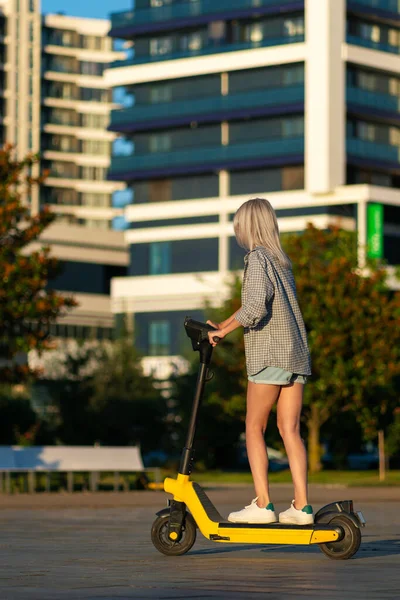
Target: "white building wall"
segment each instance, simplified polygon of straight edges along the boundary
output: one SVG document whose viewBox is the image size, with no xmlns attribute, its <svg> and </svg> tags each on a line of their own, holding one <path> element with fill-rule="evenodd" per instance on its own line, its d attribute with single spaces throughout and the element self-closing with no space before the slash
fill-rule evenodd
<svg viewBox="0 0 400 600">
<path fill-rule="evenodd" d="M 342 48 L 345 37 L 345 0 L 306 0 L 306 40 L 305 117 L 305 184 L 308 191 L 316 194 L 329 192 L 337 186 L 345 184 L 345 63 L 342 58 Z"/>
</svg>

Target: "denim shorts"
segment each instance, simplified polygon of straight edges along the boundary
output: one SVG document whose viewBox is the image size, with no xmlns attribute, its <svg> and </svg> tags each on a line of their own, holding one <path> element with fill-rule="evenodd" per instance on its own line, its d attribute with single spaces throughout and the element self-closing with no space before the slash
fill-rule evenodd
<svg viewBox="0 0 400 600">
<path fill-rule="evenodd" d="M 288 385 L 292 383 L 298 383 L 305 384 L 307 381 L 307 377 L 303 375 L 290 372 L 285 370 L 281 368 L 273 367 L 266 367 L 254 375 L 248 376 L 248 380 L 254 383 L 264 384 L 283 385 Z"/>
</svg>

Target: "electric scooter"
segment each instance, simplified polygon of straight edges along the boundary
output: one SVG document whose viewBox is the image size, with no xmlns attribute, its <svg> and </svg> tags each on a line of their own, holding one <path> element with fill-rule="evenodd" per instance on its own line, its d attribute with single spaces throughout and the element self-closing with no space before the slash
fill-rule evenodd
<svg viewBox="0 0 400 600">
<path fill-rule="evenodd" d="M 165 555 L 174 556 L 183 555 L 191 549 L 195 541 L 197 526 L 206 538 L 214 542 L 229 543 L 288 544 L 308 545 L 317 544 L 323 553 L 332 559 L 349 559 L 358 551 L 361 541 L 361 527 L 365 526 L 365 521 L 361 511 L 354 512 L 352 500 L 339 501 L 326 505 L 316 513 L 314 524 L 308 525 L 232 523 L 223 518 L 200 485 L 189 478 L 192 468 L 194 450 L 193 445 L 197 421 L 205 384 L 213 376 L 209 369 L 213 348 L 209 342 L 208 332 L 215 330 L 211 326 L 186 317 L 184 325 L 187 335 L 191 340 L 193 349 L 200 353 L 200 363 L 186 443 L 182 452 L 179 472 L 176 479 L 166 477 L 163 489 L 174 497 L 168 501 L 168 507 L 158 512 L 152 527 L 151 538 L 156 549 Z"/>
</svg>

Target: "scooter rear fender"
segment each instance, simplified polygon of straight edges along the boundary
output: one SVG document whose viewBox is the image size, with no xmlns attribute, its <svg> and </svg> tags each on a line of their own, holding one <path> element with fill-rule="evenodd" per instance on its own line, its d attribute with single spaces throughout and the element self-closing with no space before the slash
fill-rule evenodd
<svg viewBox="0 0 400 600">
<path fill-rule="evenodd" d="M 339 515 L 344 514 L 351 519 L 355 526 L 359 528 L 362 524 L 353 509 L 353 500 L 345 500 L 347 501 L 342 501 L 331 503 L 321 508 L 315 515 L 314 519 L 315 523 L 328 524 L 334 517 Z"/>
</svg>

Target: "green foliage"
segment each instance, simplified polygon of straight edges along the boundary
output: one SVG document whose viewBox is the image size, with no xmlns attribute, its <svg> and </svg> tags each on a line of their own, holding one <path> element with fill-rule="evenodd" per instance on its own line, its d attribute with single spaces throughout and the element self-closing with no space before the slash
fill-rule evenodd
<svg viewBox="0 0 400 600">
<path fill-rule="evenodd" d="M 159 447 L 164 431 L 164 421 L 166 414 L 166 405 L 152 377 L 144 375 L 140 361 L 140 356 L 134 347 L 132 341 L 129 336 L 125 336 L 107 347 L 104 356 L 90 382 L 91 391 L 89 403 L 89 408 L 95 428 L 95 436 L 102 444 L 127 445 L 139 442 L 144 453 L 155 448 Z"/>
<path fill-rule="evenodd" d="M 98 344 L 83 345 L 75 351 L 66 354 L 63 362 L 64 380 L 46 381 L 49 396 L 58 414 L 54 424 L 54 436 L 58 442 L 70 445 L 99 443 L 103 445 L 131 445 L 140 443 L 143 453 L 164 445 L 166 405 L 152 377 L 147 377 L 143 373 L 140 361 L 141 357 L 135 349 L 132 340 L 127 334 L 115 341 Z"/>
<path fill-rule="evenodd" d="M 33 409 L 31 403 L 29 396 L 25 389 L 19 390 L 7 385 L 0 385 L 0 444 L 7 445 L 17 444 L 28 445 L 34 441 L 38 425 L 37 415 Z"/>
<path fill-rule="evenodd" d="M 294 259 L 294 271 L 299 299 L 307 329 L 313 364 L 313 375 L 305 389 L 305 415 L 309 430 L 318 429 L 336 412 L 350 410 L 354 412 L 366 438 L 374 437 L 385 419 L 391 418 L 394 406 L 393 384 L 394 378 L 400 371 L 400 295 L 388 292 L 386 285 L 386 271 L 377 264 L 371 264 L 366 273 L 360 273 L 356 267 L 355 237 L 338 229 L 322 231 L 310 226 L 303 234 L 287 236 L 285 248 Z M 314 470 L 319 468 L 319 457 L 313 453 L 310 458 L 315 463 L 310 465 Z"/>
<path fill-rule="evenodd" d="M 396 455 L 400 455 L 400 408 L 395 409 L 393 422 L 389 425 L 388 429 L 388 433 L 386 439 L 386 450 L 389 457 Z"/>
<path fill-rule="evenodd" d="M 13 359 L 20 353 L 25 353 L 34 348 L 41 350 L 46 348 L 49 325 L 75 304 L 74 300 L 47 288 L 48 281 L 57 274 L 57 261 L 51 257 L 49 248 L 30 251 L 28 246 L 37 241 L 44 229 L 53 221 L 54 217 L 48 210 L 42 210 L 37 216 L 31 216 L 29 209 L 22 201 L 19 189 L 23 185 L 29 189 L 43 181 L 27 175 L 38 160 L 38 156 L 29 156 L 23 161 L 15 161 L 13 147 L 4 147 L 0 152 L 0 317 L 2 325 L 0 341 L 0 355 L 5 361 L 0 369 L 2 381 L 18 381 L 26 378 L 29 374 L 28 367 Z"/>
</svg>

